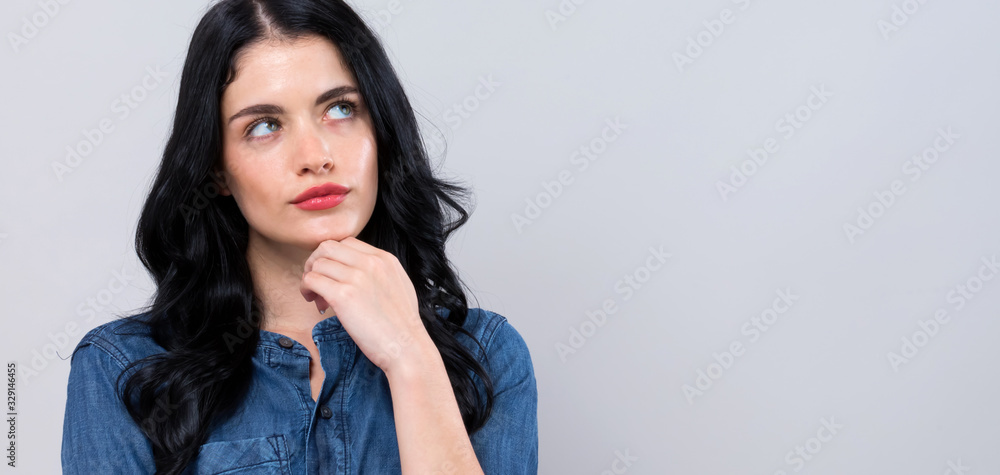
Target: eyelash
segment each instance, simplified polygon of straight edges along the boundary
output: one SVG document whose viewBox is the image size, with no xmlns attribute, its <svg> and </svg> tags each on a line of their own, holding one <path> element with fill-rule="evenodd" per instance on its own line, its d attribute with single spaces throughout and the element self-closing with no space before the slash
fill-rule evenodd
<svg viewBox="0 0 1000 475">
<path fill-rule="evenodd" d="M 251 131 L 253 131 L 256 126 L 262 123 L 273 123 L 277 125 L 278 121 L 273 117 L 267 116 L 263 116 L 255 119 L 248 125 L 243 134 L 246 139 L 251 140 L 257 140 L 266 138 L 268 136 L 253 137 L 249 135 Z M 350 107 L 352 115 L 348 118 L 337 120 L 349 120 L 355 117 L 358 109 L 358 104 L 354 100 L 344 98 L 330 105 L 326 110 L 327 111 L 341 105 L 346 105 Z"/>
</svg>

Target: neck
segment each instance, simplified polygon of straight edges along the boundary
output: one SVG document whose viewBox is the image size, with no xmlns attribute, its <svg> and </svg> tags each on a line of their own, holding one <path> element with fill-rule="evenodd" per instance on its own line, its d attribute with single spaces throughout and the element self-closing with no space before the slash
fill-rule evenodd
<svg viewBox="0 0 1000 475">
<path fill-rule="evenodd" d="M 313 251 L 276 243 L 267 240 L 255 232 L 250 232 L 246 257 L 253 281 L 254 291 L 262 306 L 263 317 L 261 323 L 261 329 L 278 333 L 297 333 L 309 335 L 316 323 L 329 317 L 332 313 L 320 314 L 314 303 L 305 300 L 300 291 L 301 280 L 305 262 Z"/>
</svg>

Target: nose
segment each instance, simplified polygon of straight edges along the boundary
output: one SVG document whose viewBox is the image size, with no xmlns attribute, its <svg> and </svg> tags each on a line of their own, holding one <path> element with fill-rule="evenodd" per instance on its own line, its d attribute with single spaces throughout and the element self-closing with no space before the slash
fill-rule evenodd
<svg viewBox="0 0 1000 475">
<path fill-rule="evenodd" d="M 329 139 L 318 127 L 314 125 L 299 128 L 301 132 L 297 138 L 297 146 L 294 151 L 295 155 L 295 162 L 299 174 L 304 174 L 309 172 L 318 173 L 329 173 L 333 168 L 332 146 Z"/>
</svg>

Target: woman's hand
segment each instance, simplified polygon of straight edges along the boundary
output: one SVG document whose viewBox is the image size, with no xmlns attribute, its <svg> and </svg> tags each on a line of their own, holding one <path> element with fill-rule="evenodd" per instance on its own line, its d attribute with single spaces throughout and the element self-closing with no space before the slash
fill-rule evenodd
<svg viewBox="0 0 1000 475">
<path fill-rule="evenodd" d="M 392 254 L 352 237 L 340 241 L 332 240 L 323 241 L 305 262 L 300 291 L 307 301 L 314 301 L 321 312 L 330 307 L 354 342 L 369 359 L 387 373 L 411 355 L 417 356 L 432 342 L 419 316 L 417 296 L 413 284 L 396 257 Z"/>
</svg>

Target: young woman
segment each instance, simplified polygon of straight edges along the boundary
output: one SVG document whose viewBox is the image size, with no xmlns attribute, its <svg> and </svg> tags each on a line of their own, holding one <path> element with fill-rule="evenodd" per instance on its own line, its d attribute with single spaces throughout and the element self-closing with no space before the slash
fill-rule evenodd
<svg viewBox="0 0 1000 475">
<path fill-rule="evenodd" d="M 196 28 L 183 69 L 173 128 L 137 227 L 136 251 L 158 286 L 151 305 L 142 312 L 101 325 L 87 333 L 72 354 L 62 445 L 63 473 L 252 474 L 456 473 L 520 474 L 537 472 L 537 394 L 532 363 L 525 341 L 502 315 L 468 306 L 465 294 L 445 254 L 445 239 L 469 218 L 459 201 L 465 189 L 433 177 L 410 104 L 378 39 L 342 0 L 224 0 L 212 6 Z"/>
</svg>

